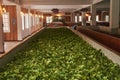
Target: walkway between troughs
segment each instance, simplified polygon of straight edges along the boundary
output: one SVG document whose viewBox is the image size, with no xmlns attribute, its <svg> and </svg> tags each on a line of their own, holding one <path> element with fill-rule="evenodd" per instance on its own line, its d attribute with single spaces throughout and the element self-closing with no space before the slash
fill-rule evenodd
<svg viewBox="0 0 120 80">
<path fill-rule="evenodd" d="M 22 44 L 35 35 L 39 32 L 45 28 L 41 28 L 41 29 L 29 36 L 24 39 L 25 40 L 19 41 L 6 41 L 4 42 L 4 46 L 5 52 L 0 54 L 0 58 L 4 57 L 5 56 L 11 51 L 18 46 Z"/>
<path fill-rule="evenodd" d="M 118 54 L 118 52 L 116 52 L 116 51 L 111 49 L 111 48 L 108 47 L 103 44 L 102 44 L 91 38 L 80 32 L 76 30 L 74 30 L 68 27 L 68 29 L 72 30 L 72 31 L 84 40 L 88 43 L 93 47 L 98 50 L 101 50 L 104 54 L 106 56 L 110 59 L 115 63 L 119 64 L 120 66 L 120 56 L 116 54 Z"/>
</svg>

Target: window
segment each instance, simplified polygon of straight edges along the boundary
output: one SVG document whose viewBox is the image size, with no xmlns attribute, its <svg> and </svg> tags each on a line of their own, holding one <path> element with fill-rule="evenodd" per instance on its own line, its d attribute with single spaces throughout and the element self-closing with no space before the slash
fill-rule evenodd
<svg viewBox="0 0 120 80">
<path fill-rule="evenodd" d="M 88 21 L 92 20 L 91 19 L 91 16 L 88 16 Z"/>
<path fill-rule="evenodd" d="M 82 16 L 79 16 L 79 22 L 83 21 L 82 20 Z"/>
<path fill-rule="evenodd" d="M 25 28 L 29 29 L 27 28 L 29 28 L 29 19 L 28 21 L 29 17 L 28 19 L 29 15 L 27 14 L 25 14 Z"/>
<path fill-rule="evenodd" d="M 37 17 L 37 24 L 39 24 L 39 17 Z"/>
<path fill-rule="evenodd" d="M 35 15 L 35 26 L 37 23 L 37 15 Z"/>
<path fill-rule="evenodd" d="M 26 29 L 25 28 L 25 25 L 24 20 L 25 22 L 24 18 L 25 20 L 24 15 L 25 14 L 21 14 L 22 24 L 22 30 Z"/>
<path fill-rule="evenodd" d="M 106 15 L 105 17 L 105 21 L 108 22 L 109 22 L 109 15 Z"/>
<path fill-rule="evenodd" d="M 9 16 L 9 12 L 5 13 L 3 15 L 3 31 L 6 32 L 10 32 L 10 21 Z"/>
<path fill-rule="evenodd" d="M 97 14 L 96 19 L 96 21 L 99 21 L 99 16 Z"/>
<path fill-rule="evenodd" d="M 54 17 L 50 16 L 50 23 L 52 23 L 52 18 Z"/>
<path fill-rule="evenodd" d="M 58 20 L 62 20 L 62 17 L 60 16 L 58 16 Z"/>
<path fill-rule="evenodd" d="M 32 25 L 32 15 L 29 15 L 29 20 L 30 24 L 29 22 L 29 27 L 33 26 Z"/>
<path fill-rule="evenodd" d="M 33 25 L 33 15 L 31 15 L 31 28 Z"/>
<path fill-rule="evenodd" d="M 46 23 L 49 23 L 49 17 L 46 17 Z"/>
<path fill-rule="evenodd" d="M 75 23 L 77 23 L 77 16 L 75 16 Z"/>
<path fill-rule="evenodd" d="M 52 21 L 52 16 L 47 16 L 46 18 L 46 22 L 49 23 L 53 22 Z M 61 19 L 61 17 L 58 18 Z"/>
<path fill-rule="evenodd" d="M 33 14 L 32 19 L 33 23 L 32 21 L 33 27 L 35 24 L 35 16 Z"/>
</svg>

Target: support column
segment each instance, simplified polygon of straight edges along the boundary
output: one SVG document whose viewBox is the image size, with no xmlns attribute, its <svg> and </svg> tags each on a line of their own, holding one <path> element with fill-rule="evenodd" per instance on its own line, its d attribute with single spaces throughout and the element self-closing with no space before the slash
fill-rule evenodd
<svg viewBox="0 0 120 80">
<path fill-rule="evenodd" d="M 86 15 L 85 17 L 86 12 L 82 12 L 82 26 L 86 26 Z"/>
<path fill-rule="evenodd" d="M 119 17 L 120 7 L 119 9 L 120 1 L 119 3 L 120 0 L 110 0 L 110 27 L 111 33 L 115 34 L 118 33 L 119 23 L 119 19 L 120 21 Z"/>
<path fill-rule="evenodd" d="M 22 40 L 22 24 L 21 13 L 21 9 L 20 5 L 16 5 L 16 9 L 17 13 L 16 11 L 17 15 L 17 24 L 18 36 L 18 40 Z"/>
<path fill-rule="evenodd" d="M 42 12 L 41 17 L 41 22 L 43 28 L 44 26 L 44 18 L 45 18 Z"/>
<path fill-rule="evenodd" d="M 3 25 L 2 18 L 2 12 L 1 1 L 0 3 L 0 53 L 3 52 L 4 52 L 4 46 L 3 33 L 3 26 L 2 23 Z"/>
<path fill-rule="evenodd" d="M 91 22 L 92 20 L 91 25 L 95 26 L 96 24 L 96 7 L 93 3 L 91 6 Z"/>
<path fill-rule="evenodd" d="M 72 23 L 76 22 L 75 21 L 75 13 L 73 11 L 72 16 Z"/>
<path fill-rule="evenodd" d="M 73 13 L 71 13 L 70 18 L 71 16 L 71 21 L 69 22 L 73 22 Z"/>
<path fill-rule="evenodd" d="M 79 15 L 81 14 L 78 13 L 76 14 L 77 18 L 77 23 L 79 23 Z"/>
<path fill-rule="evenodd" d="M 30 7 L 28 10 L 28 17 L 29 19 L 28 20 L 29 30 L 29 34 L 30 36 L 32 31 L 31 30 L 32 25 L 31 24 L 31 16 Z"/>
<path fill-rule="evenodd" d="M 103 15 L 104 17 L 104 11 L 101 11 L 101 21 L 104 21 Z"/>
</svg>

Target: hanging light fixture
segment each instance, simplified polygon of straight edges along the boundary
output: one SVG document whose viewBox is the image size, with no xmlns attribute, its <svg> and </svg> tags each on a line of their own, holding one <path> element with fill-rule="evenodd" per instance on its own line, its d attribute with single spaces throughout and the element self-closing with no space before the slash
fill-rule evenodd
<svg viewBox="0 0 120 80">
<path fill-rule="evenodd" d="M 59 9 L 55 8 L 54 7 L 51 11 L 55 14 L 59 13 Z"/>
<path fill-rule="evenodd" d="M 6 9 L 5 5 L 2 4 L 1 6 L 2 8 L 2 12 L 5 13 L 6 13 Z"/>
<path fill-rule="evenodd" d="M 1 5 L 3 14 L 4 13 L 8 12 L 6 10 L 6 4 L 5 6 L 6 3 L 2 1 L 4 0 L 1 0 L 2 4 Z"/>
</svg>

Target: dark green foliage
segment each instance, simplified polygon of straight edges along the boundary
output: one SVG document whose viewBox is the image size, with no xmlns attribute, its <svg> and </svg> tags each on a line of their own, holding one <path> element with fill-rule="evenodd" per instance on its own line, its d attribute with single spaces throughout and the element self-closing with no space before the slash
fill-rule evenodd
<svg viewBox="0 0 120 80">
<path fill-rule="evenodd" d="M 115 64 L 110 60 L 107 59 L 100 50 L 96 50 L 72 32 L 69 30 L 65 28 L 61 28 L 59 29 L 47 29 L 38 36 L 35 40 L 28 44 L 28 46 L 23 50 L 22 50 L 16 54 L 18 54 L 12 62 L 8 64 L 3 68 L 0 69 L 0 80 L 120 80 L 120 67 L 116 64 Z"/>
</svg>

